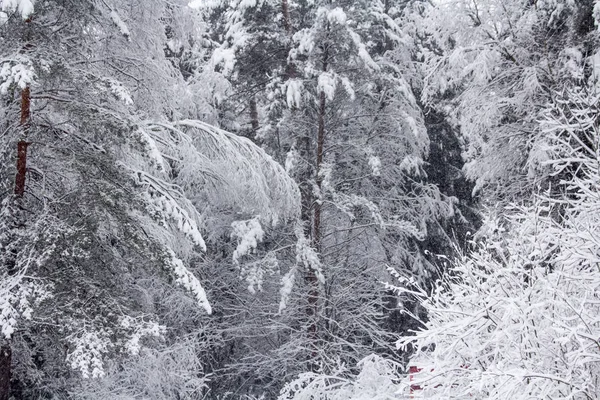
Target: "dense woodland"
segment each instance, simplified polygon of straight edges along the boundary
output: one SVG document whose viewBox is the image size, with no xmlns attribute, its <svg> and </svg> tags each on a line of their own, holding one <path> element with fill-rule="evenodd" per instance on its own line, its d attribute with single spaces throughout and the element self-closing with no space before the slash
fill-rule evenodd
<svg viewBox="0 0 600 400">
<path fill-rule="evenodd" d="M 43 399 L 388 400 L 415 397 L 431 399 L 600 399 L 600 0 L 121 0 L 0 0 L 0 399 Z"/>
</svg>

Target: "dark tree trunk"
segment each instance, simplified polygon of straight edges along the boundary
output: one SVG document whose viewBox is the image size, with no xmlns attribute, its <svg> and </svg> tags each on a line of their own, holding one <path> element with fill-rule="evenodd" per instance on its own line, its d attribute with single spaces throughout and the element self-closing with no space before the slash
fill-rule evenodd
<svg viewBox="0 0 600 400">
<path fill-rule="evenodd" d="M 290 34 L 292 29 L 289 11 L 289 5 L 288 0 L 282 0 L 282 10 L 284 27 L 287 33 Z"/>
<path fill-rule="evenodd" d="M 21 140 L 18 142 L 17 153 L 17 172 L 15 180 L 15 185 L 14 192 L 17 198 L 22 198 L 25 192 L 25 187 L 27 164 L 27 150 L 28 144 L 25 140 Z M 22 90 L 21 97 L 21 107 L 20 124 L 23 130 L 24 137 L 27 136 L 29 126 L 31 98 L 29 85 Z"/>
<path fill-rule="evenodd" d="M 256 100 L 254 96 L 252 96 L 250 100 L 250 114 L 252 130 L 252 136 L 255 137 L 259 128 L 258 112 L 257 108 L 257 104 Z"/>
<path fill-rule="evenodd" d="M 29 143 L 23 140 L 18 142 L 17 157 L 17 173 L 15 179 L 15 187 L 14 192 L 17 198 L 22 198 L 25 192 L 26 175 L 27 165 L 27 148 Z"/>
<path fill-rule="evenodd" d="M 318 335 L 317 328 L 318 319 L 317 317 L 319 293 L 318 279 L 314 270 L 309 270 L 305 279 L 309 287 L 308 300 L 307 315 L 309 319 L 308 336 L 311 342 L 315 343 Z M 325 129 L 326 97 L 325 93 L 321 90 L 319 102 L 316 159 L 315 179 L 320 195 L 322 191 L 323 178 L 320 173 L 323 161 L 325 138 Z M 322 199 L 314 199 L 313 204 L 312 227 L 312 245 L 319 254 L 322 249 L 322 245 L 321 241 L 322 237 L 321 229 L 322 215 Z M 323 56 L 323 62 L 322 71 L 326 72 L 328 68 L 328 52 L 326 49 Z M 316 355 L 316 349 L 312 353 L 313 359 Z"/>
<path fill-rule="evenodd" d="M 11 370 L 12 358 L 12 351 L 10 341 L 3 339 L 4 342 L 0 348 L 0 400 L 8 400 L 10 396 L 10 383 L 12 374 Z M 19 201 L 23 198 L 25 192 L 27 163 L 27 150 L 29 143 L 24 140 L 20 140 L 17 145 L 17 171 L 15 179 L 15 183 L 14 192 L 16 200 Z M 26 137 L 28 132 L 28 127 L 30 116 L 31 99 L 30 92 L 30 88 L 27 87 L 22 90 L 21 97 L 21 107 L 20 124 L 23 131 L 23 136 Z M 10 276 L 16 272 L 16 260 L 17 252 L 15 248 L 15 253 L 10 259 L 9 265 L 5 265 L 8 273 Z"/>
<path fill-rule="evenodd" d="M 316 161 L 316 184 L 320 192 L 322 189 L 323 178 L 320 172 L 323 161 L 323 154 L 325 138 L 325 123 L 326 101 L 325 93 L 321 90 L 320 97 L 320 102 L 318 120 L 317 148 Z M 319 253 L 321 250 L 321 221 L 322 201 L 316 201 L 314 205 L 313 224 L 313 234 L 312 238 L 313 246 Z"/>
<path fill-rule="evenodd" d="M 11 364 L 12 359 L 11 355 L 12 351 L 9 343 L 6 343 L 0 347 L 0 400 L 8 400 L 10 395 Z"/>
</svg>

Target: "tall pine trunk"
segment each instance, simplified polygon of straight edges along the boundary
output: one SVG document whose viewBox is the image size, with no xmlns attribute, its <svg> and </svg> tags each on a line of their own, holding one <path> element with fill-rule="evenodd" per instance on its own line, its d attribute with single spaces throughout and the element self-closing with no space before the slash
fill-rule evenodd
<svg viewBox="0 0 600 400">
<path fill-rule="evenodd" d="M 21 107 L 20 124 L 23 137 L 17 144 L 17 157 L 15 182 L 14 191 L 15 199 L 18 207 L 24 195 L 26 184 L 27 158 L 27 149 L 29 144 L 26 140 L 30 115 L 30 109 L 31 99 L 29 85 L 21 91 Z M 3 343 L 0 349 L 0 400 L 9 400 L 10 396 L 10 385 L 12 374 L 12 351 L 9 339 L 2 339 Z M 13 275 L 16 271 L 16 260 L 17 254 L 12 254 L 8 259 L 9 261 L 5 267 L 8 274 Z"/>
<path fill-rule="evenodd" d="M 321 197 L 322 190 L 323 176 L 320 174 L 323 161 L 325 138 L 326 98 L 324 91 L 320 91 L 319 96 L 318 121 L 316 158 L 315 179 L 319 194 Z M 315 343 L 318 336 L 317 328 L 318 322 L 317 314 L 318 310 L 319 290 L 318 279 L 314 270 L 310 270 L 306 276 L 306 281 L 309 287 L 308 298 L 308 308 L 307 312 L 309 320 L 308 332 L 308 336 L 311 342 Z M 322 222 L 322 199 L 318 198 L 313 200 L 312 205 L 312 246 L 320 255 L 322 248 L 322 234 L 321 230 Z M 323 57 L 322 71 L 326 72 L 328 68 L 328 52 L 326 48 Z M 316 347 L 311 356 L 316 357 Z"/>
</svg>

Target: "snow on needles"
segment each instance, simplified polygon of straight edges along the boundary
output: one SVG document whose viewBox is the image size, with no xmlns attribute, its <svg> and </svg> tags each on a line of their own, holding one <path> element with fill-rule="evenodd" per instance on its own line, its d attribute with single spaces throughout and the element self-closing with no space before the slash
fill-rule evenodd
<svg viewBox="0 0 600 400">
<path fill-rule="evenodd" d="M 212 308 L 207 298 L 206 293 L 200 282 L 193 274 L 193 273 L 186 268 L 182 260 L 178 258 L 172 250 L 168 248 L 167 252 L 170 257 L 167 261 L 176 279 L 176 282 L 192 293 L 200 306 L 203 307 L 208 314 L 212 314 Z"/>
<path fill-rule="evenodd" d="M 31 320 L 33 312 L 33 308 L 46 299 L 52 297 L 50 290 L 52 286 L 46 285 L 42 285 L 37 282 L 25 282 L 22 275 L 18 275 L 3 280 L 0 289 L 0 327 L 2 335 L 5 339 L 10 339 L 16 328 L 19 319 L 23 318 L 27 320 Z"/>
<path fill-rule="evenodd" d="M 233 254 L 233 261 L 238 264 L 240 257 L 244 256 L 252 252 L 263 239 L 264 233 L 258 216 L 252 219 L 243 221 L 235 221 L 231 224 L 233 231 L 230 237 L 238 239 L 238 244 L 236 249 Z"/>
<path fill-rule="evenodd" d="M 320 92 L 323 92 L 329 101 L 333 100 L 335 94 L 336 84 L 335 76 L 333 74 L 325 72 L 320 75 L 318 79 L 318 85 L 317 87 Z"/>
<path fill-rule="evenodd" d="M 35 0 L 0 0 L 0 10 L 7 12 L 12 12 L 19 11 L 23 19 L 27 19 L 34 11 L 34 6 Z"/>
<path fill-rule="evenodd" d="M 130 40 L 130 33 L 129 29 L 125 23 L 123 21 L 116 11 L 112 10 L 110 14 L 111 19 L 120 31 L 123 36 Z"/>
<path fill-rule="evenodd" d="M 0 67 L 0 94 L 6 94 L 11 86 L 15 84 L 21 89 L 23 89 L 33 82 L 35 77 L 35 73 L 30 59 L 23 56 L 18 56 L 11 60 L 3 62 Z"/>
</svg>

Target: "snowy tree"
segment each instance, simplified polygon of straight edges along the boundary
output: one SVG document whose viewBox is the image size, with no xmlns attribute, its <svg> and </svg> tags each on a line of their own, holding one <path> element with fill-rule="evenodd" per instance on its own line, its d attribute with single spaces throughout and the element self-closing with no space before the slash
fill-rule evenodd
<svg viewBox="0 0 600 400">
<path fill-rule="evenodd" d="M 436 6 L 419 7 L 412 15 L 414 34 L 421 41 L 420 55 L 424 65 L 423 100 L 454 119 L 466 144 L 464 156 L 467 163 L 465 169 L 467 176 L 476 182 L 475 191 L 483 194 L 492 202 L 501 199 L 508 202 L 528 195 L 530 189 L 540 183 L 527 167 L 527 160 L 535 137 L 541 134 L 536 120 L 541 109 L 566 82 L 576 82 L 586 78 L 590 71 L 586 65 L 586 55 L 594 52 L 590 35 L 594 32 L 593 1 L 561 1 L 543 2 L 478 0 L 443 2 Z"/>
<path fill-rule="evenodd" d="M 211 314 L 212 306 L 202 283 L 192 271 L 190 262 L 207 247 L 205 229 L 211 229 L 211 214 L 233 209 L 258 214 L 265 225 L 296 218 L 299 198 L 296 185 L 268 155 L 248 141 L 192 118 L 211 112 L 198 112 L 207 102 L 198 102 L 163 50 L 169 41 L 164 21 L 193 24 L 192 12 L 184 2 L 167 5 L 160 1 L 96 3 L 36 2 L 34 9 L 24 7 L 31 2 L 3 2 L 0 34 L 3 44 L 0 54 L 0 89 L 2 97 L 3 131 L 0 144 L 5 160 L 14 160 L 18 143 L 25 143 L 27 154 L 18 152 L 16 199 L 11 196 L 15 173 L 13 161 L 1 165 L 2 184 L 2 292 L 3 340 L 9 340 L 15 372 L 11 390 L 18 396 L 41 396 L 64 393 L 81 384 L 78 377 L 102 377 L 120 369 L 105 362 L 129 356 L 160 357 L 167 366 L 170 359 L 160 355 L 161 340 L 172 340 L 164 324 L 170 322 L 167 311 L 155 308 L 154 297 L 170 290 L 171 283 L 181 287 L 191 296 L 185 307 L 198 307 Z M 12 358 L 3 350 L 2 383 L 7 383 Z M 144 353 L 139 346 L 155 344 L 156 354 Z M 204 384 L 199 378 L 194 390 L 186 396 L 193 398 Z M 155 287 L 154 280 L 163 279 L 168 286 Z M 0 397 L 9 397 L 6 385 Z M 76 373 L 62 367 L 66 362 Z"/>
<path fill-rule="evenodd" d="M 243 350 L 242 360 L 231 366 L 231 376 L 243 369 L 263 390 L 291 379 L 301 371 L 313 370 L 326 373 L 337 365 L 337 358 L 352 365 L 373 351 L 383 354 L 395 353 L 391 346 L 400 318 L 391 317 L 398 303 L 380 283 L 387 277 L 386 264 L 392 264 L 409 275 L 415 274 L 424 280 L 437 273 L 436 268 L 425 255 L 425 240 L 437 233 L 438 226 L 454 216 L 456 199 L 444 195 L 428 181 L 425 171 L 429 142 L 420 108 L 411 88 L 418 72 L 412 66 L 409 44 L 396 20 L 405 2 L 290 2 L 260 1 L 199 3 L 201 10 L 220 22 L 213 35 L 217 47 L 213 54 L 212 70 L 225 75 L 232 81 L 233 92 L 228 101 L 234 111 L 223 111 L 222 126 L 237 126 L 239 133 L 247 135 L 250 130 L 264 148 L 285 164 L 301 188 L 303 230 L 294 229 L 299 242 L 293 244 L 281 237 L 282 247 L 293 246 L 298 251 L 277 257 L 282 278 L 281 289 L 271 294 L 260 292 L 261 316 L 257 322 L 243 321 L 254 331 L 270 332 L 250 344 L 242 327 L 233 329 L 250 352 Z M 259 257 L 249 260 L 248 269 L 261 276 L 273 270 L 270 261 L 261 266 Z M 278 309 L 268 305 L 269 297 L 285 307 L 278 316 L 272 314 Z M 233 124 L 227 115 L 238 115 Z M 256 114 L 252 110 L 252 100 L 256 106 Z M 262 315 L 272 315 L 272 321 Z"/>
<path fill-rule="evenodd" d="M 418 350 L 411 362 L 420 369 L 413 383 L 422 387 L 424 396 L 465 398 L 473 396 L 493 399 L 560 398 L 587 399 L 599 397 L 600 388 L 597 376 L 600 369 L 598 303 L 599 278 L 597 264 L 597 190 L 599 165 L 597 115 L 598 97 L 594 88 L 573 88 L 557 94 L 554 102 L 546 106 L 540 117 L 540 128 L 544 135 L 536 145 L 547 156 L 536 159 L 536 167 L 547 169 L 548 176 L 555 177 L 553 190 L 540 193 L 524 205 L 514 206 L 495 218 L 489 218 L 481 232 L 482 238 L 473 254 L 458 261 L 451 275 L 430 292 L 421 289 L 413 282 L 403 281 L 401 292 L 418 296 L 427 310 L 429 319 L 413 337 L 407 336 L 399 342 L 401 346 L 413 346 Z"/>
</svg>

